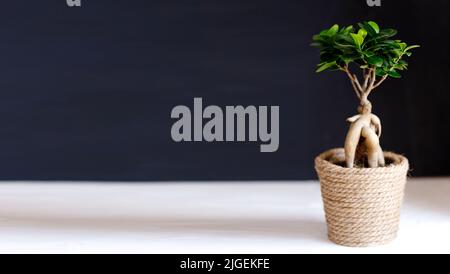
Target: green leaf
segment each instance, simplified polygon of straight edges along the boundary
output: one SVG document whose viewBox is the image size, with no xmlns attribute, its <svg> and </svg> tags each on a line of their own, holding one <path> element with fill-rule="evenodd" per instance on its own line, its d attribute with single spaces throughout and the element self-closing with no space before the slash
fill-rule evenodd
<svg viewBox="0 0 450 274">
<path fill-rule="evenodd" d="M 344 42 L 346 42 L 350 44 L 353 44 L 353 40 L 349 34 L 348 33 L 346 34 L 337 34 L 335 37 L 335 42 L 337 41 L 341 43 Z"/>
<path fill-rule="evenodd" d="M 338 33 L 339 29 L 339 25 L 336 24 L 334 25 L 330 28 L 321 32 L 320 35 L 321 36 L 326 36 L 330 37 L 334 36 Z"/>
<path fill-rule="evenodd" d="M 351 53 L 356 52 L 355 47 L 356 46 L 352 43 L 353 44 L 346 44 L 338 42 L 335 42 L 335 48 L 343 52 L 341 53 L 343 54 L 347 54 Z"/>
<path fill-rule="evenodd" d="M 396 70 L 392 70 L 388 72 L 388 74 L 390 77 L 397 78 L 401 78 L 401 76 Z"/>
<path fill-rule="evenodd" d="M 403 43 L 398 43 L 399 46 L 402 51 L 403 51 L 407 48 L 407 44 L 402 42 Z"/>
<path fill-rule="evenodd" d="M 370 57 L 375 55 L 375 53 L 371 51 L 367 50 L 365 50 L 363 54 L 364 54 L 365 57 Z"/>
<path fill-rule="evenodd" d="M 382 29 L 384 30 L 380 30 L 380 32 L 375 36 L 370 38 L 367 42 L 367 43 L 372 42 L 381 42 L 387 40 L 387 39 L 392 37 L 396 35 L 397 33 L 398 32 L 394 29 Z"/>
<path fill-rule="evenodd" d="M 402 50 L 394 49 L 390 51 L 391 53 L 395 54 L 396 57 L 399 57 L 403 55 L 403 51 Z"/>
<path fill-rule="evenodd" d="M 323 44 L 319 42 L 314 42 L 309 45 L 313 47 L 319 47 L 317 48 L 323 47 Z"/>
<path fill-rule="evenodd" d="M 348 33 L 353 31 L 354 27 L 350 25 L 351 26 L 346 27 L 342 32 L 344 33 Z"/>
<path fill-rule="evenodd" d="M 366 37 L 367 33 L 368 32 L 364 29 L 360 29 L 358 32 L 358 35 L 362 37 L 364 39 Z"/>
<path fill-rule="evenodd" d="M 317 68 L 316 72 L 319 73 L 325 70 L 333 67 L 336 66 L 336 61 L 332 61 L 334 62 L 323 63 L 325 64 L 319 64 L 318 68 Z"/>
<path fill-rule="evenodd" d="M 387 73 L 381 68 L 376 68 L 376 75 L 381 77 L 386 75 Z"/>
<path fill-rule="evenodd" d="M 373 37 L 377 35 L 379 32 L 379 28 L 377 24 L 373 22 L 372 23 L 366 22 L 362 22 L 364 23 L 358 23 L 358 26 L 362 29 L 363 29 L 368 33 L 369 37 Z M 373 23 L 375 24 L 372 24 Z"/>
<path fill-rule="evenodd" d="M 318 35 L 314 35 L 313 37 L 313 41 L 317 42 L 321 42 L 327 44 L 329 43 L 329 37 Z"/>
<path fill-rule="evenodd" d="M 405 70 L 407 69 L 407 65 L 408 65 L 405 61 L 401 60 L 401 61 L 393 67 L 397 70 Z"/>
<path fill-rule="evenodd" d="M 413 46 L 409 46 L 404 49 L 404 51 L 408 51 L 415 48 L 420 48 L 420 45 L 411 45 Z"/>
<path fill-rule="evenodd" d="M 332 36 L 336 35 L 339 30 L 339 25 L 336 24 L 334 25 L 329 29 L 328 33 L 331 37 Z"/>
<path fill-rule="evenodd" d="M 384 59 L 378 56 L 371 56 L 366 58 L 367 62 L 371 65 L 373 65 L 377 67 L 381 67 L 384 63 Z"/>
<path fill-rule="evenodd" d="M 379 32 L 379 37 L 377 38 L 389 38 L 395 36 L 397 34 L 397 30 L 393 29 L 384 29 Z"/>
<path fill-rule="evenodd" d="M 367 22 L 367 24 L 373 29 L 376 34 L 378 34 L 380 32 L 380 28 L 379 28 L 378 24 L 372 21 Z"/>
<path fill-rule="evenodd" d="M 362 43 L 363 45 L 364 39 L 361 35 L 352 33 L 350 33 L 351 36 L 355 44 L 358 48 L 361 48 Z"/>
</svg>

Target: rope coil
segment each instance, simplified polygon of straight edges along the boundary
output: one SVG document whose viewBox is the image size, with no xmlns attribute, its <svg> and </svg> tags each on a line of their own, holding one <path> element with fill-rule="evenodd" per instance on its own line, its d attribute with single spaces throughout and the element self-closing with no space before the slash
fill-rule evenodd
<svg viewBox="0 0 450 274">
<path fill-rule="evenodd" d="M 408 160 L 403 156 L 390 152 L 384 152 L 385 158 L 389 164 L 385 167 L 371 168 L 346 168 L 334 163 L 344 162 L 344 152 L 342 148 L 328 150 L 315 158 L 315 166 L 320 182 L 325 214 L 328 230 L 328 237 L 332 242 L 342 245 L 356 247 L 363 247 L 388 243 L 396 237 L 398 229 L 400 214 L 400 209 L 403 199 L 409 165 Z"/>
</svg>

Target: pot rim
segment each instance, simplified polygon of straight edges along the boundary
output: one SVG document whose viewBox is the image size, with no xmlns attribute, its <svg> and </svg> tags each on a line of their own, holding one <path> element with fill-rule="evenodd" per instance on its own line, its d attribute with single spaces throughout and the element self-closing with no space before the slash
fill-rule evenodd
<svg viewBox="0 0 450 274">
<path fill-rule="evenodd" d="M 338 161 L 344 161 L 344 148 L 333 148 L 322 153 L 317 156 L 315 160 L 316 168 L 320 167 L 321 171 L 325 169 L 331 171 L 342 173 L 356 173 L 360 174 L 383 173 L 388 173 L 393 172 L 404 169 L 408 170 L 409 166 L 408 159 L 402 155 L 387 151 L 384 152 L 384 157 L 392 161 L 392 163 L 384 167 L 370 168 L 359 168 L 357 167 L 349 168 L 338 165 L 329 160 L 334 157 L 340 160 Z"/>
</svg>

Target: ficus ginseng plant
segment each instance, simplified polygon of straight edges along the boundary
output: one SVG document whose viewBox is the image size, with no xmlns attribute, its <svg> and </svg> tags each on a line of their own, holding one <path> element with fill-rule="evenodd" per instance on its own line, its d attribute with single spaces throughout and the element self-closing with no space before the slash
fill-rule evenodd
<svg viewBox="0 0 450 274">
<path fill-rule="evenodd" d="M 351 168 L 355 165 L 362 167 L 366 166 L 373 167 L 384 166 L 384 155 L 378 141 L 381 134 L 381 123 L 378 117 L 372 113 L 372 107 L 368 97 L 372 91 L 379 87 L 388 77 L 401 78 L 400 72 L 407 69 L 408 63 L 403 59 L 412 55 L 411 50 L 420 46 L 416 45 L 409 46 L 404 42 L 393 37 L 398 33 L 395 29 L 381 29 L 373 20 L 368 22 L 358 23 L 358 27 L 349 26 L 341 28 L 336 24 L 314 36 L 312 45 L 320 50 L 320 62 L 317 66 L 316 72 L 321 72 L 329 70 L 335 70 L 345 72 L 349 79 L 356 94 L 360 101 L 358 109 L 359 114 L 347 119 L 351 124 L 345 142 L 345 158 L 346 166 Z M 359 68 L 361 76 L 359 77 L 350 70 L 350 66 Z"/>
</svg>

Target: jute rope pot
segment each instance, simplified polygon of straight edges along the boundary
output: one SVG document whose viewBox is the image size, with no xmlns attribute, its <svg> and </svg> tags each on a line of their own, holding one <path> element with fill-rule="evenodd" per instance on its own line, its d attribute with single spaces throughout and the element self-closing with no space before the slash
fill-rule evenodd
<svg viewBox="0 0 450 274">
<path fill-rule="evenodd" d="M 357 247 L 361 247 L 388 243 L 396 237 L 399 223 L 400 211 L 409 167 L 408 160 L 403 156 L 390 152 L 385 152 L 386 167 L 372 168 L 346 168 L 335 163 L 344 162 L 344 151 L 341 147 L 324 152 L 315 159 L 315 168 L 319 177 L 328 231 L 328 238 L 333 242 L 341 245 Z"/>
</svg>

